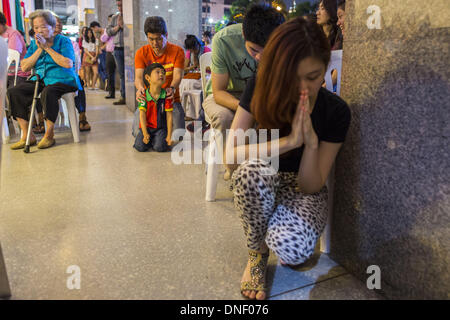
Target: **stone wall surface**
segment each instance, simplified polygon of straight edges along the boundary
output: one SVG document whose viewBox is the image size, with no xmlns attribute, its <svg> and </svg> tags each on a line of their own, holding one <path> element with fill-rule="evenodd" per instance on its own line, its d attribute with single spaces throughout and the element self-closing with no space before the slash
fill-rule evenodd
<svg viewBox="0 0 450 320">
<path fill-rule="evenodd" d="M 346 34 L 344 42 L 341 96 L 347 101 L 352 111 L 352 123 L 345 143 L 336 162 L 336 178 L 331 245 L 331 257 L 365 282 L 369 276 L 366 272 L 368 265 L 378 265 L 381 269 L 381 291 L 387 298 L 450 298 L 449 254 L 450 250 L 450 172 L 449 149 L 450 123 L 450 55 L 449 51 L 450 37 L 450 8 L 448 0 L 434 0 L 424 3 L 417 0 L 348 0 L 346 7 Z M 374 19 L 378 11 L 380 20 Z"/>
</svg>

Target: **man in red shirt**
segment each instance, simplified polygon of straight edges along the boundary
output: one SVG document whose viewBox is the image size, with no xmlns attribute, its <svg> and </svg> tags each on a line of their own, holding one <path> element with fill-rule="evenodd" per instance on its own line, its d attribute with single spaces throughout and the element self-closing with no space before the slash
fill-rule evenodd
<svg viewBox="0 0 450 320">
<path fill-rule="evenodd" d="M 168 42 L 167 37 L 167 27 L 163 18 L 155 16 L 146 18 L 144 26 L 144 31 L 147 37 L 149 44 L 142 47 L 136 52 L 135 59 L 135 85 L 137 90 L 136 94 L 136 98 L 139 102 L 145 98 L 144 69 L 149 65 L 153 63 L 159 63 L 164 66 L 166 73 L 166 80 L 163 87 L 166 91 L 168 99 L 173 99 L 173 129 L 185 129 L 184 115 L 184 111 L 182 107 L 178 90 L 179 85 L 183 77 L 184 61 L 184 50 L 178 46 Z"/>
</svg>

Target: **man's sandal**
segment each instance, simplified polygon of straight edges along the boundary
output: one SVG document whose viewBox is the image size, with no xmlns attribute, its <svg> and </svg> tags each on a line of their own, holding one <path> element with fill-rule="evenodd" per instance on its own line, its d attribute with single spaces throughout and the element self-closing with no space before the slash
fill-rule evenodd
<svg viewBox="0 0 450 320">
<path fill-rule="evenodd" d="M 257 291 L 255 292 L 267 291 L 265 280 L 265 274 L 267 266 L 269 256 L 269 252 L 263 254 L 253 250 L 249 250 L 250 265 L 250 269 L 251 281 L 246 281 L 241 283 L 241 295 L 245 291 Z"/>
</svg>

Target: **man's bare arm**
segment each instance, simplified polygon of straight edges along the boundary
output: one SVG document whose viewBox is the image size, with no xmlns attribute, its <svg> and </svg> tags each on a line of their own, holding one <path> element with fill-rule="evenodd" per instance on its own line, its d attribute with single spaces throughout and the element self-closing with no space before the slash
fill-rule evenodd
<svg viewBox="0 0 450 320">
<path fill-rule="evenodd" d="M 212 89 L 214 97 L 215 102 L 218 104 L 228 108 L 233 111 L 237 110 L 239 104 L 239 100 L 227 91 L 228 84 L 229 80 L 229 73 L 221 74 L 212 72 L 211 78 L 212 80 Z"/>
</svg>

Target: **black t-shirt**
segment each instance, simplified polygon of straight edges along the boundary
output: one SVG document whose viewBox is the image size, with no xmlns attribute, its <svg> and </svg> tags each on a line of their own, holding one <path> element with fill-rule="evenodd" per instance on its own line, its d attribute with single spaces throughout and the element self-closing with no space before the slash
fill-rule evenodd
<svg viewBox="0 0 450 320">
<path fill-rule="evenodd" d="M 350 109 L 343 99 L 324 88 L 320 88 L 314 108 L 311 114 L 311 119 L 313 127 L 318 137 L 319 141 L 323 141 L 335 143 L 340 143 L 344 142 L 350 123 L 351 117 Z M 279 163 L 279 171 L 284 172 L 298 172 L 304 147 L 304 145 L 280 156 Z M 241 97 L 239 105 L 251 114 L 250 105 L 255 86 L 256 78 L 254 77 L 247 81 L 246 87 Z"/>
</svg>

